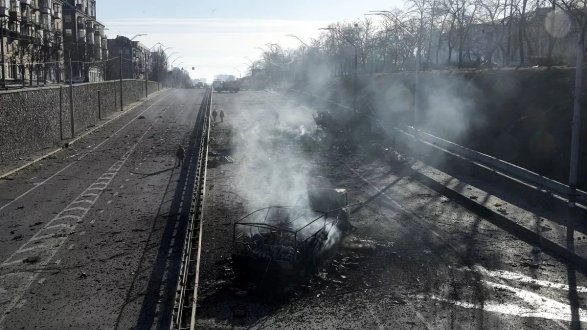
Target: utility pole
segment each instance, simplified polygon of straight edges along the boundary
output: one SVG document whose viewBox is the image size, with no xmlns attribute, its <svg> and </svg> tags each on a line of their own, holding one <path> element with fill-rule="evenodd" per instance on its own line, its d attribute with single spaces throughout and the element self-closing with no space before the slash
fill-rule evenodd
<svg viewBox="0 0 587 330">
<path fill-rule="evenodd" d="M 2 78 L 1 80 L 3 89 L 6 89 L 5 65 L 5 60 L 4 39 L 4 25 L 5 17 L 3 16 L 1 17 L 0 18 L 0 49 L 2 60 L 2 68 L 1 70 Z"/>
<path fill-rule="evenodd" d="M 119 69 L 120 77 L 119 81 L 120 95 L 120 110 L 123 111 L 123 80 L 122 76 L 123 72 L 122 53 L 121 51 L 120 55 L 119 64 L 120 62 Z"/>
<path fill-rule="evenodd" d="M 160 68 L 160 61 L 162 54 L 161 49 L 161 45 L 159 48 L 159 52 L 157 55 L 157 76 L 158 92 L 160 89 L 161 71 Z"/>
<path fill-rule="evenodd" d="M 130 63 L 131 71 L 130 69 L 131 74 L 130 79 L 134 79 L 134 51 L 132 43 L 132 39 L 130 42 Z"/>
<path fill-rule="evenodd" d="M 569 214 L 567 226 L 567 241 L 574 241 L 574 210 L 576 206 L 576 192 L 578 180 L 578 174 L 580 151 L 581 110 L 583 75 L 585 38 L 587 19 L 583 14 L 578 23 L 580 29 L 577 43 L 576 54 L 576 66 L 573 107 L 571 147 L 570 162 L 569 187 L 568 199 L 569 203 Z"/>
<path fill-rule="evenodd" d="M 355 49 L 354 62 L 354 69 L 353 90 L 353 108 L 355 112 L 358 112 L 357 108 L 357 104 L 358 84 L 358 49 L 356 45 L 353 45 Z"/>
<path fill-rule="evenodd" d="M 356 41 L 352 44 L 353 46 L 355 51 L 354 58 L 354 69 L 353 90 L 353 108 L 355 112 L 355 113 L 359 111 L 357 110 L 358 78 L 358 52 L 357 41 L 355 40 Z M 361 37 L 357 34 L 359 34 L 358 27 L 358 23 L 355 23 L 354 25 L 357 35 L 357 37 Z"/>
<path fill-rule="evenodd" d="M 420 97 L 421 81 L 420 77 L 421 65 L 421 52 L 422 44 L 423 22 L 422 17 L 420 20 L 419 30 L 417 36 L 413 33 L 409 31 L 402 21 L 398 18 L 396 14 L 390 11 L 385 10 L 383 11 L 371 11 L 368 15 L 379 15 L 384 16 L 395 21 L 398 26 L 411 36 L 417 38 L 417 43 L 415 73 L 414 104 L 413 120 L 413 124 L 414 130 L 416 135 L 418 135 L 418 125 L 420 108 Z"/>
<path fill-rule="evenodd" d="M 148 76 L 147 57 L 147 53 L 145 53 L 145 86 L 145 96 L 147 99 L 148 95 Z"/>
<path fill-rule="evenodd" d="M 70 53 L 69 59 L 69 63 L 70 81 L 69 79 L 70 87 L 69 93 L 70 103 L 70 117 L 71 137 L 73 138 L 75 137 L 74 110 L 73 89 L 72 70 L 73 72 L 72 66 L 72 62 L 71 55 Z"/>
</svg>

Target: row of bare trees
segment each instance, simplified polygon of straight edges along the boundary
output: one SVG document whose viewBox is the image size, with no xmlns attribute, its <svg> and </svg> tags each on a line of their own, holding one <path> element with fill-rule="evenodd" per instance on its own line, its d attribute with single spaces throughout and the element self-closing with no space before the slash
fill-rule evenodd
<svg viewBox="0 0 587 330">
<path fill-rule="evenodd" d="M 362 73 L 382 73 L 414 70 L 419 62 L 422 69 L 480 67 L 539 65 L 574 65 L 576 40 L 584 33 L 584 0 L 407 0 L 405 8 L 400 10 L 370 12 L 363 18 L 351 23 L 333 23 L 316 39 L 306 42 L 300 39 L 301 45 L 298 49 L 285 49 L 275 44 L 266 45 L 261 59 L 251 66 L 252 73 L 262 73 L 269 79 L 299 79 L 307 75 L 325 71 L 332 75 L 351 75 L 355 69 Z"/>
</svg>

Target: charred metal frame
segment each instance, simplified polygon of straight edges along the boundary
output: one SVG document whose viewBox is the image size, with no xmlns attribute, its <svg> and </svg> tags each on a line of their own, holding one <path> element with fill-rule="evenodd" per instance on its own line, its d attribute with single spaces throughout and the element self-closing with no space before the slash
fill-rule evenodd
<svg viewBox="0 0 587 330">
<path fill-rule="evenodd" d="M 293 256 L 292 260 L 274 260 L 284 263 L 291 269 L 295 269 L 302 261 L 306 260 L 316 247 L 319 242 L 319 235 L 327 233 L 328 227 L 332 228 L 337 225 L 339 219 L 329 218 L 328 216 L 330 212 L 324 212 L 292 206 L 272 206 L 265 208 L 259 209 L 248 214 L 233 224 L 233 249 L 236 255 L 249 256 L 249 253 L 243 253 L 250 249 L 246 242 L 240 240 L 246 236 L 245 231 L 252 228 L 264 229 L 278 233 L 280 239 L 278 244 L 284 247 L 291 247 L 293 250 Z M 300 228 L 296 229 L 290 229 L 266 223 L 267 219 L 273 209 L 286 209 L 308 211 L 319 215 Z M 300 237 L 302 232 L 319 221 L 323 221 L 322 226 L 307 237 Z M 260 212 L 266 212 L 262 222 L 243 222 L 247 219 Z M 287 222 L 288 225 L 294 223 L 303 217 L 302 214 L 294 219 Z M 284 234 L 294 238 L 288 241 L 284 238 Z M 242 232 L 237 229 L 240 227 L 244 227 Z"/>
</svg>

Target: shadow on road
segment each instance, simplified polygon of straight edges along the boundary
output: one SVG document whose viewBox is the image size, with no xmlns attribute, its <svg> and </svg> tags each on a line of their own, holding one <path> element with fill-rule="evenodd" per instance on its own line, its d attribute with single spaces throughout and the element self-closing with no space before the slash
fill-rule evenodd
<svg viewBox="0 0 587 330">
<path fill-rule="evenodd" d="M 122 318 L 132 302 L 142 299 L 139 315 L 133 327 L 141 329 L 152 328 L 169 328 L 181 262 L 181 254 L 188 221 L 198 159 L 201 129 L 201 111 L 195 125 L 189 137 L 184 166 L 170 176 L 162 202 L 154 219 L 151 230 L 140 259 L 138 268 L 126 297 L 125 303 L 117 320 L 116 328 L 124 327 Z M 145 177 L 151 176 L 174 170 L 176 168 L 168 168 L 157 172 L 141 174 Z"/>
<path fill-rule="evenodd" d="M 173 171 L 177 168 L 174 166 L 163 170 L 162 170 L 150 173 L 142 173 L 130 171 L 131 173 L 142 176 L 139 178 L 144 178 L 154 176 L 168 172 Z"/>
<path fill-rule="evenodd" d="M 576 270 L 573 264 L 569 263 L 567 265 L 567 278 L 569 290 L 568 292 L 568 296 L 571 312 L 571 320 L 570 329 L 575 330 L 581 329 L 580 308 L 580 303 L 578 294 L 577 289 L 577 285 Z M 575 252 L 574 236 L 570 233 L 574 233 L 574 225 L 577 219 L 572 219 L 575 213 L 570 210 L 570 207 L 566 218 L 570 220 L 568 224 L 570 230 L 566 231 L 568 236 L 566 241 L 568 251 Z"/>
</svg>

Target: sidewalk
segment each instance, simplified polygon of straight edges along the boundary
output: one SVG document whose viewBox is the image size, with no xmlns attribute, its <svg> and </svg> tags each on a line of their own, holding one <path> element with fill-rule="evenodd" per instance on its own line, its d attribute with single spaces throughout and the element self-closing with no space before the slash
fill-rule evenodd
<svg viewBox="0 0 587 330">
<path fill-rule="evenodd" d="M 146 98 L 128 105 L 124 107 L 124 111 L 116 112 L 108 116 L 97 122 L 92 126 L 87 128 L 76 137 L 62 140 L 62 145 L 59 147 L 47 148 L 33 153 L 27 157 L 22 157 L 17 160 L 9 161 L 6 163 L 0 164 L 0 180 L 5 179 L 9 179 L 8 177 L 42 160 L 55 157 L 55 154 L 74 144 L 81 139 L 128 113 L 132 111 L 144 103 L 156 97 L 168 89 L 161 89 L 161 90 L 153 93 Z"/>
</svg>

